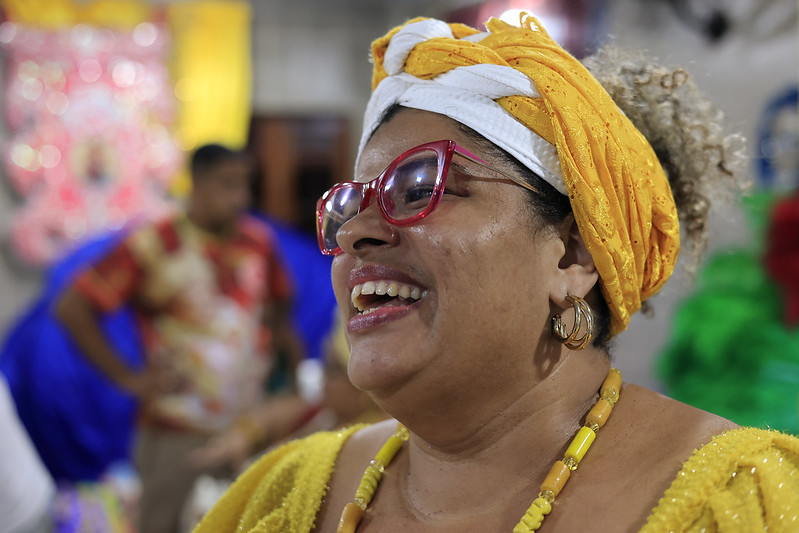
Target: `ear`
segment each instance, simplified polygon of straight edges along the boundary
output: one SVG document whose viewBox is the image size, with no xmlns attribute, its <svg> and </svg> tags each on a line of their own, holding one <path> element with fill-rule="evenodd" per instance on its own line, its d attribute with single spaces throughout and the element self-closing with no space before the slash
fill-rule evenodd
<svg viewBox="0 0 799 533">
<path fill-rule="evenodd" d="M 586 247 L 573 216 L 569 215 L 558 228 L 558 236 L 562 240 L 564 247 L 563 255 L 560 259 L 558 266 L 558 280 L 554 285 L 550 294 L 551 301 L 559 307 L 566 308 L 571 305 L 566 299 L 567 295 L 585 298 L 588 293 L 596 284 L 599 278 L 594 262 Z"/>
</svg>

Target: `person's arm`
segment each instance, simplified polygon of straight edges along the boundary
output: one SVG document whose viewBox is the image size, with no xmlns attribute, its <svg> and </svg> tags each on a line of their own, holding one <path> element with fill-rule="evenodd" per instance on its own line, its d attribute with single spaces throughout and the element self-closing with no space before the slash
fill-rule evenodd
<svg viewBox="0 0 799 533">
<path fill-rule="evenodd" d="M 202 470 L 229 464 L 237 471 L 242 470 L 245 463 L 256 451 L 277 443 L 289 437 L 318 412 L 319 406 L 309 403 L 298 395 L 291 394 L 274 398 L 269 398 L 254 407 L 248 415 L 242 417 L 226 431 L 210 439 L 206 445 L 190 453 L 187 460 L 194 468 Z"/>
<path fill-rule="evenodd" d="M 115 351 L 107 339 L 100 326 L 98 313 L 90 303 L 74 288 L 70 287 L 62 294 L 57 303 L 55 310 L 56 316 L 66 329 L 80 349 L 85 358 L 106 376 L 111 381 L 120 388 L 139 398 L 147 397 L 155 390 L 156 384 L 155 376 L 150 373 L 130 368 Z"/>
<path fill-rule="evenodd" d="M 292 323 L 292 314 L 294 293 L 290 274 L 282 258 L 275 248 L 271 246 L 264 257 L 267 264 L 266 269 L 268 273 L 267 286 L 261 319 L 264 326 L 270 333 L 272 351 L 287 360 L 292 386 L 296 390 L 297 367 L 305 356 L 304 346 Z"/>
<path fill-rule="evenodd" d="M 303 346 L 291 322 L 291 302 L 287 299 L 275 302 L 267 303 L 264 310 L 263 321 L 265 325 L 272 333 L 273 350 L 287 357 L 292 380 L 296 380 L 296 373 L 298 365 L 304 358 L 304 351 Z"/>
</svg>

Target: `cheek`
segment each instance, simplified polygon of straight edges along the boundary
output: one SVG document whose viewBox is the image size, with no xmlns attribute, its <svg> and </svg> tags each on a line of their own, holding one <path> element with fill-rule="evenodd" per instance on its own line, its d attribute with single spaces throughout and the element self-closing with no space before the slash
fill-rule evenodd
<svg viewBox="0 0 799 533">
<path fill-rule="evenodd" d="M 486 223 L 457 234 L 450 234 L 448 238 L 439 237 L 435 244 L 441 255 L 441 264 L 450 266 L 446 275 L 441 277 L 442 291 L 446 298 L 461 300 L 468 295 L 470 302 L 464 308 L 477 306 L 483 314 L 504 314 L 521 303 L 540 296 L 540 284 L 541 268 L 536 251 L 537 242 L 530 227 L 508 220 L 507 215 L 486 218 Z"/>
<path fill-rule="evenodd" d="M 338 304 L 340 308 L 347 308 L 350 304 L 350 293 L 347 288 L 347 278 L 348 272 L 350 272 L 354 265 L 354 258 L 345 254 L 340 254 L 334 258 L 331 269 L 331 281 Z"/>
</svg>

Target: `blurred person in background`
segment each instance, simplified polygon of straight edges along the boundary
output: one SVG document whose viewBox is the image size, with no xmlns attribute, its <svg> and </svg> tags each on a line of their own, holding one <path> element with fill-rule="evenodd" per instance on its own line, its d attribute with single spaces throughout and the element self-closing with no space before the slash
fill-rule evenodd
<svg viewBox="0 0 799 533">
<path fill-rule="evenodd" d="M 55 483 L 42 463 L 24 428 L 19 420 L 4 376 L 0 374 L 0 491 L 0 533 L 45 533 L 53 530 L 50 509 L 56 491 Z"/>
<path fill-rule="evenodd" d="M 308 434 L 313 431 L 321 431 L 363 423 L 375 423 L 389 416 L 376 405 L 368 393 L 355 387 L 349 379 L 347 368 L 350 352 L 346 336 L 346 327 L 342 318 L 337 315 L 332 333 L 325 342 L 325 356 L 323 364 L 323 374 L 322 411 L 303 428 L 303 433 Z"/>
<path fill-rule="evenodd" d="M 253 455 L 287 440 L 303 437 L 317 431 L 330 430 L 363 423 L 373 423 L 384 419 L 388 416 L 377 406 L 366 392 L 358 389 L 351 383 L 347 374 L 347 365 L 349 353 L 344 325 L 341 319 L 337 318 L 331 331 L 323 343 L 323 354 L 322 361 L 305 360 L 298 370 L 299 394 L 265 402 L 250 416 L 253 426 L 235 426 L 229 431 L 211 440 L 206 446 L 191 453 L 191 461 L 199 470 L 211 469 L 227 464 L 232 464 L 240 470 Z"/>
<path fill-rule="evenodd" d="M 139 530 L 145 533 L 174 533 L 178 528 L 181 508 L 199 472 L 187 462 L 189 452 L 204 445 L 209 438 L 236 425 L 250 427 L 250 410 L 265 398 L 266 380 L 276 352 L 289 358 L 293 368 L 302 357 L 301 347 L 288 321 L 292 287 L 275 248 L 272 236 L 263 224 L 244 214 L 249 204 L 250 158 L 245 154 L 214 143 L 197 148 L 190 160 L 192 187 L 185 212 L 161 221 L 132 230 L 119 245 L 83 271 L 57 302 L 57 315 L 84 354 L 110 381 L 139 400 L 139 424 L 135 455 L 141 483 Z M 127 366 L 99 327 L 99 316 L 130 304 L 136 313 L 145 344 L 145 367 L 140 370 Z"/>
<path fill-rule="evenodd" d="M 789 328 L 796 329 L 799 325 L 799 188 L 791 194 L 778 200 L 772 211 L 767 236 L 765 262 L 767 271 L 781 289 L 784 309 L 784 324 Z"/>
</svg>

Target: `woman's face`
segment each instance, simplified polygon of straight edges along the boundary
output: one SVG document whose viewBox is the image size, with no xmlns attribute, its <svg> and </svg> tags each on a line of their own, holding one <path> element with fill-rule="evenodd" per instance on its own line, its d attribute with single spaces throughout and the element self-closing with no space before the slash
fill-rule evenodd
<svg viewBox="0 0 799 533">
<path fill-rule="evenodd" d="M 355 386 L 373 392 L 379 398 L 411 383 L 414 390 L 443 395 L 462 394 L 465 386 L 470 393 L 514 389 L 514 383 L 528 390 L 537 378 L 534 356 L 541 342 L 553 342 L 547 330 L 550 318 L 550 296 L 563 288 L 558 264 L 565 246 L 551 228 L 536 229 L 536 219 L 529 206 L 526 191 L 494 172 L 455 154 L 449 173 L 446 193 L 435 211 L 417 224 L 403 227 L 391 225 L 381 217 L 375 202 L 340 229 L 337 240 L 344 251 L 334 261 L 332 275 L 336 297 L 347 322 L 351 353 L 348 372 Z M 456 122 L 437 114 L 404 109 L 379 128 L 368 143 L 356 169 L 355 180 L 365 182 L 373 179 L 394 159 L 408 149 L 430 141 L 450 139 L 496 167 L 512 174 L 512 168 L 469 138 Z M 392 286 L 403 295 L 402 288 L 417 289 L 421 299 L 394 297 L 352 296 L 369 284 Z M 358 306 L 373 310 L 365 314 L 358 311 Z"/>
</svg>

